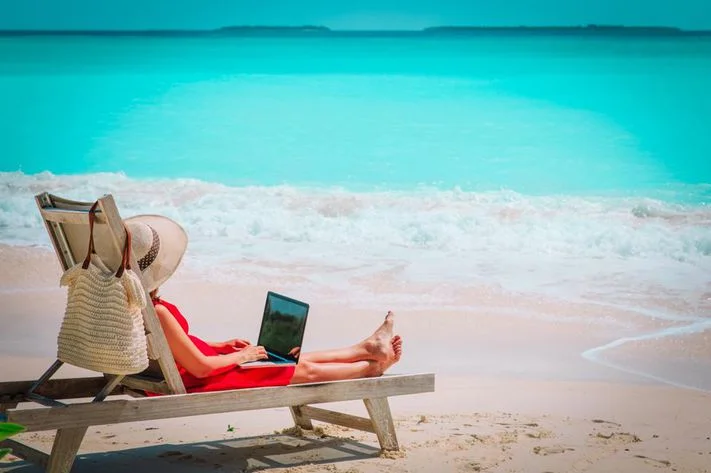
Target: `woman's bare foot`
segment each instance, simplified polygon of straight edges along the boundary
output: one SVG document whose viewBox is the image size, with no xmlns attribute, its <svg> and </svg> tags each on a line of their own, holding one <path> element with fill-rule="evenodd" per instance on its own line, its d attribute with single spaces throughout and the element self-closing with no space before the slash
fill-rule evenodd
<svg viewBox="0 0 711 473">
<path fill-rule="evenodd" d="M 400 360 L 402 353 L 402 339 L 399 335 L 395 335 L 397 336 L 392 337 L 390 343 L 390 352 L 387 358 L 383 359 L 380 363 L 380 375 L 384 374 L 389 368 Z"/>
<path fill-rule="evenodd" d="M 362 342 L 362 345 L 372 358 L 371 359 L 378 362 L 385 362 L 394 357 L 393 330 L 395 314 L 389 310 L 384 321 L 372 335 Z"/>
<path fill-rule="evenodd" d="M 398 362 L 400 360 L 402 353 L 402 338 L 398 335 L 397 335 L 392 338 L 391 343 L 394 355 L 394 362 Z"/>
</svg>

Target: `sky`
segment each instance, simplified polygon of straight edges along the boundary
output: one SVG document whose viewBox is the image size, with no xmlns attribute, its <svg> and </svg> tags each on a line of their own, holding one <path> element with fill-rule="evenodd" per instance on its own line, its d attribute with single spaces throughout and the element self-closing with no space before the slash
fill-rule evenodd
<svg viewBox="0 0 711 473">
<path fill-rule="evenodd" d="M 228 25 L 292 25 L 313 24 L 324 25 L 334 29 L 415 29 L 438 25 L 551 25 L 608 24 L 676 26 L 686 29 L 711 29 L 711 0 L 351 0 L 49 0 L 0 0 L 0 29 L 208 29 Z"/>
</svg>

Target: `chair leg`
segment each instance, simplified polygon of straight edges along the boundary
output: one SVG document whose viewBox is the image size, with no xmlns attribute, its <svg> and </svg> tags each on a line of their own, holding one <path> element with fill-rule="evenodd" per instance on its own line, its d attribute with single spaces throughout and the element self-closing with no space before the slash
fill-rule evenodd
<svg viewBox="0 0 711 473">
<path fill-rule="evenodd" d="M 61 360 L 55 360 L 51 366 L 43 373 L 39 379 L 34 382 L 26 394 L 29 395 L 31 394 L 54 375 L 64 364 Z"/>
<path fill-rule="evenodd" d="M 19 404 L 16 402 L 9 402 L 7 403 L 0 403 L 0 422 L 4 422 L 7 421 L 7 410 L 14 409 Z"/>
<path fill-rule="evenodd" d="M 56 434 L 51 454 L 48 463 L 46 473 L 69 473 L 76 457 L 78 450 L 88 428 L 86 427 L 71 428 L 59 429 Z"/>
<path fill-rule="evenodd" d="M 95 397 L 92 402 L 100 402 L 104 400 L 125 377 L 122 375 L 106 375 L 107 383 L 104 387 Z"/>
<path fill-rule="evenodd" d="M 8 410 L 16 408 L 18 404 L 18 402 L 7 402 L 3 403 L 0 403 L 0 414 L 4 414 Z"/>
<path fill-rule="evenodd" d="M 313 430 L 314 428 L 312 422 L 310 418 L 304 415 L 301 409 L 302 406 L 291 406 L 290 409 L 293 418 L 296 425 L 301 428 L 307 430 Z"/>
<path fill-rule="evenodd" d="M 390 451 L 399 450 L 399 447 L 392 417 L 387 398 L 373 398 L 371 399 L 364 399 L 364 403 L 370 416 L 376 434 L 382 450 Z"/>
</svg>

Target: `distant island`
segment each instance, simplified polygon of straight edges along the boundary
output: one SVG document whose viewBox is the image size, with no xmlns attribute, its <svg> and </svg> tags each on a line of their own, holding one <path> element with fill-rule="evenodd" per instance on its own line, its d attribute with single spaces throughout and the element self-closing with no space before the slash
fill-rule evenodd
<svg viewBox="0 0 711 473">
<path fill-rule="evenodd" d="M 245 26 L 225 26 L 213 31 L 226 32 L 230 33 L 233 32 L 298 32 L 327 32 L 332 30 L 325 26 L 303 25 L 305 26 L 272 26 L 268 25 L 264 26 L 254 25 L 256 26 L 249 25 Z"/>
<path fill-rule="evenodd" d="M 282 26 L 276 25 L 244 25 L 226 26 L 215 29 L 205 30 L 154 29 L 138 30 L 0 30 L 0 36 L 138 36 L 161 37 L 334 37 L 405 37 L 458 36 L 516 35 L 627 36 L 665 37 L 676 36 L 711 36 L 711 30 L 684 30 L 675 27 L 655 26 L 591 25 L 577 26 L 435 26 L 417 30 L 334 30 L 322 25 Z"/>
<path fill-rule="evenodd" d="M 703 34 L 704 35 L 711 35 L 711 31 L 697 31 L 683 30 L 677 27 L 657 26 L 640 26 L 606 25 L 589 24 L 580 26 L 439 26 L 425 28 L 422 32 L 432 34 L 526 34 L 558 35 L 562 34 L 579 35 L 632 35 L 655 36 L 682 36 Z"/>
</svg>

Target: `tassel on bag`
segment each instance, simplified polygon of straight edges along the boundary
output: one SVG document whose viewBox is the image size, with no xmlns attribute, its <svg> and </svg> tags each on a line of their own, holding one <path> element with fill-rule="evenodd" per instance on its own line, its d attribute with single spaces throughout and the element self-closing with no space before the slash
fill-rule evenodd
<svg viewBox="0 0 711 473">
<path fill-rule="evenodd" d="M 94 250 L 93 231 L 97 201 L 89 211 L 90 234 L 87 255 L 84 261 L 67 270 L 60 279 L 60 286 L 68 286 L 68 295 L 65 313 L 58 337 L 58 359 L 72 365 L 103 373 L 120 375 L 135 374 L 148 368 L 147 346 L 142 314 L 142 310 L 146 304 L 145 292 L 140 279 L 130 267 L 131 245 L 131 233 L 125 226 L 126 239 L 120 267 L 114 273 L 104 264 Z"/>
</svg>

